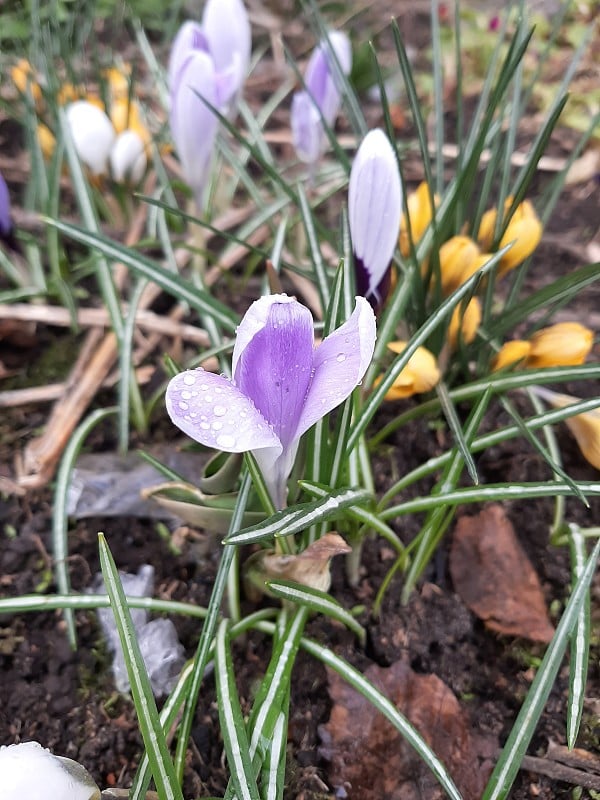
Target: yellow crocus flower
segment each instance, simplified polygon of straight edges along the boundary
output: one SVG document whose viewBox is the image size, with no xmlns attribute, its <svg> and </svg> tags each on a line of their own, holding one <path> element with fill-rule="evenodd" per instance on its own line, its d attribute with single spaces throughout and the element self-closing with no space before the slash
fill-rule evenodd
<svg viewBox="0 0 600 800">
<path fill-rule="evenodd" d="M 600 407 L 590 411 L 567 418 L 565 422 L 576 441 L 584 457 L 591 465 L 600 471 Z M 568 406 L 580 401 L 580 398 L 554 392 L 541 387 L 535 387 L 534 391 L 555 408 L 560 408 Z"/>
<path fill-rule="evenodd" d="M 425 347 L 418 347 L 385 396 L 385 400 L 394 400 L 407 398 L 413 395 L 429 391 L 439 382 L 441 375 L 435 356 Z M 408 343 L 404 341 L 396 341 L 388 344 L 389 349 L 398 354 L 403 352 Z"/>
<path fill-rule="evenodd" d="M 462 303 L 456 306 L 452 314 L 447 334 L 447 338 L 451 349 L 455 349 L 459 340 L 459 331 L 462 341 L 466 344 L 470 344 L 474 339 L 481 322 L 482 316 L 481 305 L 479 299 L 474 297 L 468 302 L 463 315 Z"/>
<path fill-rule="evenodd" d="M 579 365 L 584 363 L 593 346 L 594 334 L 591 330 L 577 322 L 565 322 L 556 324 L 538 331 L 530 339 L 531 349 L 526 361 L 526 366 L 532 368 Z"/>
<path fill-rule="evenodd" d="M 409 194 L 406 199 L 406 205 L 411 228 L 412 240 L 415 245 L 419 242 L 432 218 L 432 206 L 436 208 L 440 200 L 436 195 L 432 196 L 428 183 L 422 182 L 415 191 Z M 401 219 L 399 242 L 399 246 L 402 256 L 407 257 L 410 252 L 410 241 L 406 213 L 403 213 Z"/>
<path fill-rule="evenodd" d="M 500 370 L 516 364 L 519 362 L 525 362 L 531 351 L 531 343 L 526 340 L 513 340 L 506 343 L 502 346 L 492 362 L 492 371 Z"/>
<path fill-rule="evenodd" d="M 19 59 L 15 65 L 11 68 L 10 73 L 14 84 L 21 93 L 25 94 L 29 91 L 36 105 L 39 104 L 42 98 L 42 91 L 40 85 L 36 80 L 34 69 L 31 64 L 27 59 Z"/>
<path fill-rule="evenodd" d="M 135 101 L 131 101 L 126 97 L 121 97 L 112 102 L 110 112 L 110 118 L 117 134 L 123 133 L 126 130 L 132 130 L 139 136 L 146 147 L 149 144 L 151 137 L 148 130 L 142 121 L 139 105 Z"/>
<path fill-rule="evenodd" d="M 442 292 L 447 296 L 453 292 L 488 262 L 492 255 L 488 253 L 481 253 L 477 243 L 468 236 L 458 235 L 450 239 L 441 246 L 439 253 L 441 281 Z"/>
<path fill-rule="evenodd" d="M 46 160 L 51 160 L 56 145 L 56 141 L 54 135 L 48 127 L 45 124 L 41 123 L 37 127 L 37 138 L 43 155 Z"/>
<path fill-rule="evenodd" d="M 532 254 L 541 240 L 543 229 L 542 225 L 531 202 L 525 199 L 516 209 L 499 243 L 499 249 L 513 242 L 512 246 L 499 263 L 498 274 L 499 278 L 516 267 Z M 483 250 L 489 250 L 493 242 L 497 213 L 497 209 L 492 209 L 483 214 L 478 233 L 478 241 Z M 512 198 L 508 197 L 505 203 L 504 214 L 508 211 L 512 203 Z"/>
</svg>

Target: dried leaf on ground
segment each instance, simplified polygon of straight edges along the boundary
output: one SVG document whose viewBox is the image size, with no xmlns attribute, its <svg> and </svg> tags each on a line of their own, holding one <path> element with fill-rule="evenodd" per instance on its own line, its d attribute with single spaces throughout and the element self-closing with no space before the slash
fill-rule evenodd
<svg viewBox="0 0 600 800">
<path fill-rule="evenodd" d="M 415 800 L 425 797 L 432 800 L 445 797 L 444 792 L 426 765 L 384 717 L 361 695 L 352 688 L 334 671 L 328 670 L 329 692 L 333 705 L 329 722 L 318 729 L 323 743 L 319 751 L 330 763 L 328 780 L 336 787 L 343 787 L 349 799 L 372 800 Z M 489 760 L 497 745 L 488 738 L 472 733 L 468 715 L 460 706 L 454 694 L 436 675 L 418 675 L 405 663 L 397 662 L 387 669 L 374 664 L 366 670 L 365 677 L 381 690 L 413 724 L 445 765 L 465 800 L 476 800 L 480 797 L 491 768 Z"/>
<path fill-rule="evenodd" d="M 464 516 L 457 523 L 452 542 L 449 565 L 454 588 L 468 607 L 481 619 L 489 629 L 504 635 L 517 636 L 547 644 L 553 637 L 554 629 L 549 619 L 539 578 L 517 539 L 513 526 L 500 505 L 490 505 L 475 516 Z"/>
</svg>

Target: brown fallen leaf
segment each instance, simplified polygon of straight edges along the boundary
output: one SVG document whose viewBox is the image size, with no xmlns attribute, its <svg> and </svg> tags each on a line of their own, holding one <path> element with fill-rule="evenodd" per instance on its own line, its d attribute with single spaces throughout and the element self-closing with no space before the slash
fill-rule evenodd
<svg viewBox="0 0 600 800">
<path fill-rule="evenodd" d="M 464 516 L 457 522 L 450 551 L 449 567 L 455 590 L 471 611 L 479 617 L 489 629 L 504 635 L 521 637 L 538 642 L 549 643 L 555 631 L 549 619 L 539 579 L 528 558 L 518 541 L 513 526 L 500 505 L 494 504 L 487 507 L 476 516 Z"/>
<path fill-rule="evenodd" d="M 329 692 L 333 705 L 329 722 L 318 729 L 322 742 L 320 754 L 330 762 L 328 778 L 334 787 L 343 787 L 349 800 L 423 800 L 439 800 L 447 796 L 424 762 L 382 715 L 361 695 L 354 690 L 335 672 L 328 669 Z M 488 737 L 478 736 L 472 732 L 468 715 L 460 706 L 454 694 L 436 675 L 418 675 L 405 663 L 397 662 L 387 669 L 374 664 L 366 670 L 365 677 L 381 690 L 412 723 L 444 764 L 465 800 L 479 800 L 491 769 L 491 758 L 497 743 Z"/>
</svg>

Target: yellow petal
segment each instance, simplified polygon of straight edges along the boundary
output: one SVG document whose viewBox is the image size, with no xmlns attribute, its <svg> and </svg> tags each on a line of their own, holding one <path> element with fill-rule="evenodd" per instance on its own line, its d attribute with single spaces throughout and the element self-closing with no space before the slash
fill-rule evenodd
<svg viewBox="0 0 600 800">
<path fill-rule="evenodd" d="M 110 118 L 117 133 L 122 133 L 126 130 L 134 131 L 140 138 L 146 147 L 149 144 L 151 137 L 149 132 L 141 120 L 141 115 L 139 106 L 136 102 L 125 97 L 115 100 L 111 105 L 111 109 Z"/>
<path fill-rule="evenodd" d="M 499 247 L 503 247 L 513 242 L 512 246 L 500 262 L 498 273 L 499 278 L 520 264 L 531 255 L 541 240 L 543 230 L 542 225 L 530 201 L 524 200 L 516 209 L 499 243 Z M 497 216 L 497 209 L 491 209 L 483 215 L 478 232 L 477 240 L 482 249 L 489 250 L 493 242 Z M 509 197 L 505 200 L 504 213 L 505 215 L 512 204 L 513 198 Z"/>
<path fill-rule="evenodd" d="M 531 345 L 529 341 L 523 340 L 514 340 L 505 343 L 500 349 L 492 362 L 492 370 L 494 371 L 506 368 L 526 359 L 530 353 Z"/>
<path fill-rule="evenodd" d="M 474 340 L 482 318 L 481 304 L 478 298 L 472 298 L 462 313 L 462 303 L 455 308 L 450 321 L 447 336 L 451 349 L 455 349 L 459 339 L 459 330 L 463 343 L 468 344 Z"/>
<path fill-rule="evenodd" d="M 50 160 L 54 152 L 56 141 L 54 135 L 46 125 L 40 122 L 37 127 L 37 138 L 43 155 L 46 160 Z"/>
<path fill-rule="evenodd" d="M 10 73 L 14 84 L 21 93 L 25 94 L 29 91 L 36 104 L 42 99 L 42 93 L 40 85 L 35 79 L 35 72 L 30 62 L 25 59 L 20 59 L 11 69 Z"/>
<path fill-rule="evenodd" d="M 458 235 L 451 238 L 440 247 L 439 254 L 442 292 L 447 295 L 453 292 L 481 266 L 479 262 L 480 252 L 478 245 L 468 236 Z"/>
<path fill-rule="evenodd" d="M 439 382 L 441 375 L 435 356 L 425 347 L 418 347 L 385 396 L 385 400 L 394 400 L 406 398 L 413 395 L 429 391 Z M 389 342 L 388 348 L 394 352 L 399 354 L 408 346 L 406 341 Z"/>
<path fill-rule="evenodd" d="M 502 276 L 520 264 L 533 253 L 542 238 L 543 228 L 530 201 L 524 201 L 517 208 L 500 242 L 500 249 L 511 242 L 514 242 L 511 248 L 501 260 L 499 268 L 498 275 Z"/>
<path fill-rule="evenodd" d="M 86 93 L 84 87 L 75 85 L 68 82 L 61 87 L 57 95 L 57 101 L 59 105 L 64 105 L 85 97 Z"/>
<path fill-rule="evenodd" d="M 416 246 L 432 219 L 432 205 L 436 208 L 440 200 L 436 195 L 432 196 L 428 183 L 422 182 L 415 191 L 407 196 L 406 203 L 411 229 L 412 241 Z M 401 254 L 406 258 L 410 252 L 410 242 L 406 214 L 403 213 L 401 219 L 399 243 Z"/>
<path fill-rule="evenodd" d="M 599 408 L 567 418 L 565 422 L 575 439 L 584 457 L 591 465 L 600 471 L 600 410 Z M 560 408 L 568 406 L 580 401 L 580 398 L 557 393 L 537 386 L 536 392 L 550 403 L 554 408 Z"/>
<path fill-rule="evenodd" d="M 130 76 L 131 70 L 127 64 L 123 69 L 113 67 L 103 70 L 103 76 L 109 86 L 111 99 L 127 99 L 130 95 Z"/>
<path fill-rule="evenodd" d="M 530 340 L 531 348 L 526 365 L 532 368 L 579 365 L 583 364 L 593 345 L 594 335 L 592 331 L 579 323 L 575 322 L 564 322 L 542 329 L 533 335 Z"/>
</svg>

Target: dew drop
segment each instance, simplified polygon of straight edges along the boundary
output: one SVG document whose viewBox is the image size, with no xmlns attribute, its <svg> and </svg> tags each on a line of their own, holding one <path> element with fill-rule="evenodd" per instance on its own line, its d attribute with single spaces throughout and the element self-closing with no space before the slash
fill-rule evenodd
<svg viewBox="0 0 600 800">
<path fill-rule="evenodd" d="M 227 434 L 220 434 L 216 439 L 216 444 L 220 447 L 225 449 L 230 448 L 235 446 L 236 441 L 234 436 Z"/>
<path fill-rule="evenodd" d="M 185 390 L 181 392 L 181 396 L 182 400 L 190 400 L 192 397 L 192 393 L 189 391 Z"/>
<path fill-rule="evenodd" d="M 200 424 L 200 428 L 204 430 L 209 430 L 210 428 L 209 424 L 206 422 L 201 422 Z"/>
<path fill-rule="evenodd" d="M 190 407 L 188 405 L 186 402 L 180 401 L 178 404 L 178 405 L 180 409 L 185 411 L 186 410 Z"/>
<path fill-rule="evenodd" d="M 341 363 L 345 361 L 346 359 L 346 355 L 343 353 L 339 353 L 336 358 L 337 362 Z"/>
<path fill-rule="evenodd" d="M 223 426 L 222 422 L 218 420 L 214 420 L 212 424 L 212 429 L 216 431 L 221 430 Z"/>
<path fill-rule="evenodd" d="M 183 383 L 188 386 L 190 386 L 194 385 L 196 381 L 196 377 L 193 375 L 188 373 L 184 375 L 183 379 Z"/>
<path fill-rule="evenodd" d="M 218 417 L 220 417 L 224 416 L 227 412 L 227 408 L 223 406 L 220 405 L 216 405 L 213 410 L 213 414 Z"/>
<path fill-rule="evenodd" d="M 201 383 L 203 384 L 200 384 L 199 388 L 201 391 L 205 391 L 209 388 L 207 384 L 205 383 Z"/>
<path fill-rule="evenodd" d="M 205 394 L 204 401 L 207 402 L 211 402 L 213 399 L 212 395 L 207 394 L 206 396 Z"/>
</svg>

